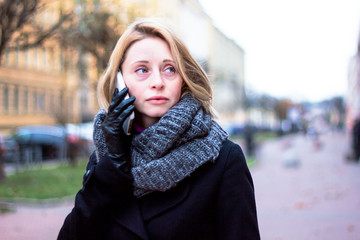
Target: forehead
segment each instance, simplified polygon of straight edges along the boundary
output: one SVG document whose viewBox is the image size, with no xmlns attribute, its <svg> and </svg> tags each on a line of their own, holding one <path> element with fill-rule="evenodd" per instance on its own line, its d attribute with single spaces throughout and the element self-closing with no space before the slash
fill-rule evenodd
<svg viewBox="0 0 360 240">
<path fill-rule="evenodd" d="M 139 40 L 135 42 L 130 46 L 126 52 L 125 61 L 128 58 L 151 57 L 155 57 L 166 56 L 172 59 L 171 52 L 168 43 L 164 40 L 158 37 L 146 37 L 145 39 Z"/>
</svg>

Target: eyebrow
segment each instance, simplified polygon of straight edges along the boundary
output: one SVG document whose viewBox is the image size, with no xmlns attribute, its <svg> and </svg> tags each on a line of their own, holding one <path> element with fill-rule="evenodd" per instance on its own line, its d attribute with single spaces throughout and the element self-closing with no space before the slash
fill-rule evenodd
<svg viewBox="0 0 360 240">
<path fill-rule="evenodd" d="M 170 59 L 164 59 L 163 62 L 165 63 L 166 62 L 170 62 L 174 63 L 176 62 Z"/>
<path fill-rule="evenodd" d="M 130 65 L 133 65 L 139 63 L 149 63 L 149 61 L 147 60 L 139 60 L 134 62 Z M 174 63 L 176 62 L 170 59 L 165 59 L 164 58 L 163 63 L 172 62 L 170 63 Z"/>
</svg>

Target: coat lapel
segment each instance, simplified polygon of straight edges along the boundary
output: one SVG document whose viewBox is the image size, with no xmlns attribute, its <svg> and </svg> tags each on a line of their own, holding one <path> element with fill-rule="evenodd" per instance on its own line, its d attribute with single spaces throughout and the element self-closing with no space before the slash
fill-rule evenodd
<svg viewBox="0 0 360 240">
<path fill-rule="evenodd" d="M 118 212 L 114 214 L 116 221 L 140 237 L 141 239 L 148 240 L 149 238 L 147 234 L 145 224 L 144 222 L 156 216 L 181 203 L 188 195 L 190 189 L 190 185 L 187 179 L 186 179 L 181 182 L 175 187 L 165 192 L 154 192 L 147 195 L 139 199 L 135 198 L 129 198 L 125 203 L 118 205 Z"/>
<path fill-rule="evenodd" d="M 118 209 L 118 213 L 115 214 L 116 218 L 115 216 L 116 221 L 137 235 L 142 239 L 147 240 L 149 239 L 147 235 L 145 225 L 140 211 L 139 204 L 138 200 L 134 197 L 135 198 L 131 198 L 125 203 L 120 205 Z"/>
<path fill-rule="evenodd" d="M 165 192 L 154 192 L 144 196 L 140 199 L 143 216 L 145 221 L 150 219 L 156 216 L 181 203 L 188 195 L 190 189 L 190 185 L 188 179 L 184 179 L 184 180 L 180 182 L 177 186 Z"/>
</svg>

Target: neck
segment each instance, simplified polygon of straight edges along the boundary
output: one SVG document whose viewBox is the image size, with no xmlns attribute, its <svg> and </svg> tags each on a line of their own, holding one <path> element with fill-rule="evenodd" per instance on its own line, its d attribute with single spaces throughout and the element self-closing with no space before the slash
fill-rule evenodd
<svg viewBox="0 0 360 240">
<path fill-rule="evenodd" d="M 159 121 L 160 119 L 160 117 L 158 118 L 147 117 L 139 114 L 136 115 L 139 117 L 135 117 L 135 123 L 139 126 L 146 129 L 147 128 L 153 125 Z"/>
</svg>

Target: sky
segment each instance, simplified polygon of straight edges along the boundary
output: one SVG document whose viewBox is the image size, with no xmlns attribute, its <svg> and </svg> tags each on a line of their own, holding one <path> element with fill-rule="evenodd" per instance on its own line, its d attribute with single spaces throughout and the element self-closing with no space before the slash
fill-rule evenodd
<svg viewBox="0 0 360 240">
<path fill-rule="evenodd" d="M 281 98 L 289 98 L 295 101 L 307 101 L 316 102 L 336 96 L 345 95 L 347 88 L 347 75 L 349 60 L 355 54 L 360 28 L 360 0 L 220 0 L 199 0 L 204 9 L 212 19 L 214 24 L 227 36 L 241 46 L 245 52 L 245 76 L 246 88 L 258 93 L 262 93 Z"/>
</svg>

